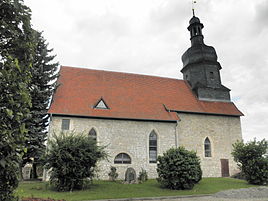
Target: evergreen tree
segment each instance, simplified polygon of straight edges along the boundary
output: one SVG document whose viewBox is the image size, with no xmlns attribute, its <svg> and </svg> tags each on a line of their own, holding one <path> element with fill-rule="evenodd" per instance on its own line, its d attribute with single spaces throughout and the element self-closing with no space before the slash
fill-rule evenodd
<svg viewBox="0 0 268 201">
<path fill-rule="evenodd" d="M 36 46 L 33 66 L 31 70 L 32 74 L 32 77 L 30 85 L 31 90 L 30 91 L 32 102 L 31 114 L 32 118 L 27 123 L 29 131 L 27 135 L 26 144 L 27 152 L 23 156 L 23 164 L 26 164 L 28 162 L 32 162 L 33 158 L 33 169 L 32 173 L 33 178 L 37 178 L 36 166 L 39 162 L 40 158 L 44 152 L 45 148 L 45 142 L 47 138 L 47 128 L 49 121 L 49 116 L 47 112 L 50 103 L 51 97 L 56 87 L 56 79 L 58 76 L 57 69 L 58 71 L 58 63 L 53 63 L 54 55 L 51 55 L 52 49 L 48 49 L 48 45 L 40 32 L 35 31 L 35 38 L 37 46 Z"/>
<path fill-rule="evenodd" d="M 18 173 L 19 155 L 24 149 L 25 135 L 27 131 L 25 122 L 30 118 L 30 114 L 31 100 L 29 90 L 30 77 L 31 77 L 30 69 L 33 61 L 33 51 L 35 45 L 33 39 L 33 31 L 30 24 L 30 12 L 29 8 L 25 6 L 21 0 L 1 0 L 0 3 L 0 201 L 8 201 L 17 200 L 12 193 L 18 184 Z"/>
</svg>

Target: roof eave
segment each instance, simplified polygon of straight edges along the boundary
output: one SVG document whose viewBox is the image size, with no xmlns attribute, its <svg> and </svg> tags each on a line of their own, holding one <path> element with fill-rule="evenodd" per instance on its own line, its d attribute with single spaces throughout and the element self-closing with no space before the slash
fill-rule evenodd
<svg viewBox="0 0 268 201">
<path fill-rule="evenodd" d="M 239 114 L 228 114 L 220 113 L 204 112 L 189 111 L 177 110 L 171 110 L 174 112 L 183 113 L 198 114 L 214 115 L 221 116 L 234 116 L 238 117 L 243 116 L 245 115 L 243 113 Z"/>
<path fill-rule="evenodd" d="M 166 120 L 158 119 L 149 119 L 135 118 L 117 117 L 113 117 L 97 116 L 80 115 L 75 114 L 71 114 L 55 113 L 49 113 L 50 115 L 55 116 L 71 117 L 86 118 L 104 119 L 115 120 L 123 120 L 140 121 L 145 121 L 162 122 L 167 122 L 174 123 L 178 121 L 174 119 L 175 120 L 169 119 L 171 120 L 164 119 Z"/>
</svg>

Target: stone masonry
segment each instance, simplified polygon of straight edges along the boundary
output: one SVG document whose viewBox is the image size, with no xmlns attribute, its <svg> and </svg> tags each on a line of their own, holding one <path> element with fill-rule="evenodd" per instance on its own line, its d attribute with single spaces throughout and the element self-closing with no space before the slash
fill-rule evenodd
<svg viewBox="0 0 268 201">
<path fill-rule="evenodd" d="M 100 179 L 108 179 L 108 175 L 111 166 L 115 166 L 119 175 L 118 179 L 124 179 L 125 171 L 130 167 L 135 169 L 137 176 L 143 167 L 148 173 L 149 178 L 157 178 L 156 163 L 149 163 L 149 134 L 154 130 L 157 135 L 157 154 L 160 155 L 171 147 L 182 146 L 189 150 L 194 150 L 201 159 L 201 165 L 204 177 L 221 177 L 221 166 L 220 159 L 229 159 L 230 176 L 237 172 L 237 167 L 233 160 L 231 155 L 232 145 L 236 140 L 241 140 L 240 117 L 221 116 L 198 114 L 189 114 L 181 113 L 179 115 L 181 120 L 177 123 L 167 122 L 139 121 L 125 120 L 94 119 L 92 118 L 65 117 L 53 116 L 50 126 L 50 132 L 60 132 L 61 128 L 62 119 L 70 119 L 70 131 L 84 132 L 86 136 L 93 127 L 97 133 L 97 140 L 98 144 L 107 146 L 106 150 L 109 154 L 108 161 L 101 161 L 98 166 L 99 170 L 98 175 Z M 131 164 L 114 164 L 114 157 L 120 153 L 127 153 L 131 158 Z M 204 157 L 204 141 L 206 137 L 209 137 L 212 147 L 212 157 Z"/>
<path fill-rule="evenodd" d="M 161 154 L 168 149 L 175 146 L 176 123 L 155 122 L 149 121 L 112 120 L 103 119 L 79 118 L 68 118 L 70 121 L 70 129 L 78 132 L 82 132 L 86 134 L 93 128 L 97 131 L 97 142 L 101 145 L 107 146 L 106 150 L 109 154 L 108 161 L 101 161 L 99 164 L 99 179 L 108 179 L 108 175 L 111 166 L 115 166 L 119 175 L 118 179 L 124 179 L 125 171 L 130 167 L 134 168 L 137 174 L 141 171 L 142 168 L 146 170 L 150 178 L 154 178 L 157 176 L 156 169 L 156 163 L 149 163 L 149 135 L 153 130 L 157 133 L 158 150 L 158 154 Z M 131 164 L 114 164 L 114 157 L 120 153 L 127 153 L 131 158 Z M 50 132 L 60 132 L 62 119 L 68 119 L 65 117 L 53 117 L 50 126 Z"/>
<path fill-rule="evenodd" d="M 179 113 L 181 120 L 178 125 L 178 137 L 179 145 L 183 145 L 187 149 L 196 151 L 198 156 L 201 158 L 201 165 L 203 173 L 203 177 L 221 177 L 221 164 L 220 159 L 229 159 L 229 164 L 230 176 L 238 172 L 238 168 L 231 155 L 232 148 L 232 144 L 238 140 L 242 140 L 240 117 L 224 116 L 209 115 L 199 114 L 187 114 Z M 204 157 L 204 142 L 207 136 L 210 139 L 212 148 L 212 157 Z"/>
</svg>

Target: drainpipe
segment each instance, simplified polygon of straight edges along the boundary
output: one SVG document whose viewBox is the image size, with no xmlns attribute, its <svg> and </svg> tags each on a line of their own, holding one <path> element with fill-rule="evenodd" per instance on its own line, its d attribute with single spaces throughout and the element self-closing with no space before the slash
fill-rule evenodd
<svg viewBox="0 0 268 201">
<path fill-rule="evenodd" d="M 173 110 L 168 109 L 164 103 L 163 105 L 164 107 L 167 112 L 172 113 L 170 112 L 175 112 L 178 118 L 177 122 L 176 120 L 175 133 L 175 147 L 178 148 L 178 135 L 177 137 L 179 123 L 181 120 L 179 117 L 177 112 Z"/>
<path fill-rule="evenodd" d="M 179 124 L 179 123 L 181 120 L 180 119 L 176 121 L 175 135 L 175 147 L 178 148 L 178 136 L 179 128 L 178 130 Z"/>
</svg>

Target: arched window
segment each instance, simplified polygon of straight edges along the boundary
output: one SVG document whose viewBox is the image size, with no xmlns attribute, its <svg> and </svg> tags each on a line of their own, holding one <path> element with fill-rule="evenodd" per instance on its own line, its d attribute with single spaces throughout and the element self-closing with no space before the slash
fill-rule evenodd
<svg viewBox="0 0 268 201">
<path fill-rule="evenodd" d="M 97 141 L 97 134 L 94 128 L 92 128 L 89 132 L 89 138 L 90 136 L 93 140 Z"/>
<path fill-rule="evenodd" d="M 198 35 L 197 29 L 198 28 L 194 27 L 194 36 Z"/>
<path fill-rule="evenodd" d="M 131 159 L 129 155 L 125 153 L 121 153 L 119 154 L 115 157 L 114 162 L 116 164 L 131 164 Z"/>
<path fill-rule="evenodd" d="M 157 161 L 157 133 L 156 135 L 155 131 L 152 131 L 149 136 L 149 162 L 152 163 L 156 163 Z"/>
<path fill-rule="evenodd" d="M 208 137 L 207 137 L 204 142 L 204 145 L 205 157 L 211 157 L 211 143 Z"/>
<path fill-rule="evenodd" d="M 201 35 L 202 35 L 201 30 L 200 26 L 199 28 L 198 26 L 198 34 Z"/>
</svg>

